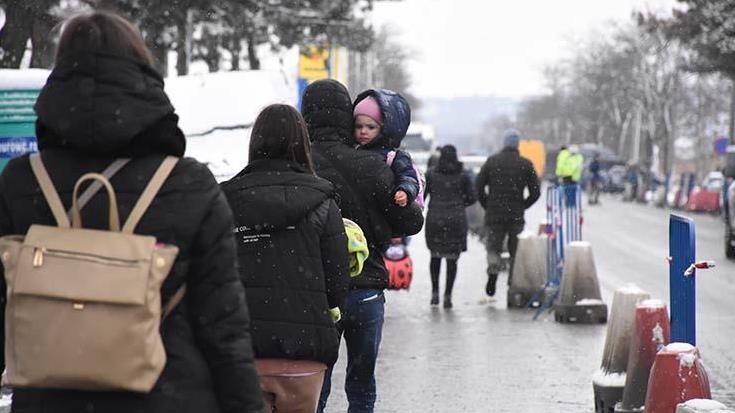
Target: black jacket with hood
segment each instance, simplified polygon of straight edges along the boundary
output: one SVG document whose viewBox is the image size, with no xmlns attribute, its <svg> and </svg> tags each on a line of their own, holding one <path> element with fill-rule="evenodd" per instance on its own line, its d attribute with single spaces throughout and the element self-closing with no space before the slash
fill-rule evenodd
<svg viewBox="0 0 735 413">
<path fill-rule="evenodd" d="M 489 157 L 478 174 L 475 182 L 478 201 L 485 210 L 485 224 L 500 223 L 524 223 L 524 211 L 532 206 L 540 196 L 540 190 L 539 181 L 532 164 L 528 159 L 521 157 L 517 147 L 505 147 L 498 153 Z M 527 187 L 529 194 L 526 198 L 524 193 Z"/>
<path fill-rule="evenodd" d="M 414 202 L 403 208 L 395 205 L 393 199 L 394 178 L 393 173 L 380 154 L 368 151 L 354 149 L 350 144 L 353 140 L 353 108 L 348 91 L 342 84 L 334 80 L 328 79 L 314 82 L 306 88 L 302 101 L 302 113 L 307 123 L 312 143 L 312 155 L 317 175 L 334 183 L 339 199 L 339 205 L 343 216 L 356 222 L 363 229 L 371 251 L 360 276 L 352 279 L 351 288 L 373 288 L 382 289 L 388 287 L 388 276 L 382 257 L 382 250 L 389 242 L 392 234 L 411 235 L 418 233 L 423 225 L 423 214 Z"/>
<path fill-rule="evenodd" d="M 226 200 L 209 170 L 193 159 L 183 158 L 178 163 L 136 228 L 136 233 L 155 236 L 159 242 L 177 245 L 180 250 L 173 268 L 160 290 L 165 303 L 182 284 L 187 283 L 187 294 L 162 325 L 161 331 L 167 358 L 165 369 L 152 391 L 147 394 L 124 392 L 96 392 L 71 390 L 15 388 L 13 398 L 13 412 L 147 412 L 195 413 L 208 412 L 261 412 L 262 398 L 254 365 L 245 292 L 237 274 L 235 245 L 232 233 L 232 215 Z M 154 70 L 143 63 L 91 52 L 58 62 L 36 102 L 38 143 L 43 161 L 65 207 L 70 208 L 73 186 L 83 173 L 103 171 L 117 156 L 133 159 L 110 179 L 117 195 L 121 221 L 125 220 L 152 175 L 166 155 L 183 156 L 186 140 L 177 126 L 177 117 L 163 89 L 163 80 Z M 10 160 L 0 177 L 0 234 L 25 234 L 31 224 L 57 225 L 31 170 L 28 155 Z M 103 229 L 108 228 L 107 198 L 101 190 L 82 211 L 84 227 Z"/>
<path fill-rule="evenodd" d="M 425 230 L 425 237 L 428 249 L 433 253 L 442 256 L 450 256 L 457 255 L 467 250 L 467 236 L 468 224 L 465 208 L 475 203 L 475 191 L 469 171 L 464 169 L 464 165 L 456 159 L 456 151 L 453 159 L 440 158 L 436 167 L 429 170 L 426 176 L 427 182 L 425 196 L 429 199 Z"/>
<path fill-rule="evenodd" d="M 339 335 L 329 312 L 330 308 L 341 306 L 349 286 L 349 263 L 346 237 L 340 212 L 334 200 L 334 187 L 330 182 L 308 173 L 301 167 L 282 160 L 254 160 L 233 179 L 221 185 L 233 211 L 241 278 L 245 286 L 251 318 L 254 348 L 256 358 L 279 358 L 320 361 L 330 366 L 337 360 L 339 348 Z"/>
</svg>

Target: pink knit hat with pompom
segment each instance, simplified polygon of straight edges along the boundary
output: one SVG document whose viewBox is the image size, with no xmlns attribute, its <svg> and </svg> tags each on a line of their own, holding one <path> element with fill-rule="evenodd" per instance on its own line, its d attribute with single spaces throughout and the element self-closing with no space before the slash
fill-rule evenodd
<svg viewBox="0 0 735 413">
<path fill-rule="evenodd" d="M 354 118 L 360 115 L 368 116 L 379 124 L 382 124 L 382 117 L 380 108 L 378 103 L 371 95 L 358 102 L 354 109 L 353 114 Z"/>
</svg>

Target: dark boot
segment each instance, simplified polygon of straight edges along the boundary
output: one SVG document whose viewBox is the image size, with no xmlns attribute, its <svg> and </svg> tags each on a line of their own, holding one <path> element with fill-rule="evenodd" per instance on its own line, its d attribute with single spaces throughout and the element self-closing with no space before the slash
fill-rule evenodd
<svg viewBox="0 0 735 413">
<path fill-rule="evenodd" d="M 443 307 L 446 308 L 452 308 L 452 301 L 451 297 L 456 277 L 457 264 L 456 260 L 447 260 L 447 267 L 446 282 Z"/>
<path fill-rule="evenodd" d="M 439 305 L 439 282 L 440 270 L 441 258 L 432 257 L 430 263 L 430 271 L 432 290 L 432 295 L 430 303 L 432 305 Z"/>
<path fill-rule="evenodd" d="M 443 308 L 448 309 L 452 308 L 453 306 L 451 296 L 445 294 L 443 304 Z"/>
<path fill-rule="evenodd" d="M 486 294 L 491 297 L 495 295 L 496 290 L 496 286 L 498 275 L 499 274 L 488 274 L 488 281 L 486 285 Z"/>
</svg>

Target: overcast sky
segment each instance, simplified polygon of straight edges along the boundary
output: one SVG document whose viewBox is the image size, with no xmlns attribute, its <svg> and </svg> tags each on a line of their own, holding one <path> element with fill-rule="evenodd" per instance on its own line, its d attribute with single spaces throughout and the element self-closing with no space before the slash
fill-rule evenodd
<svg viewBox="0 0 735 413">
<path fill-rule="evenodd" d="M 379 26 L 387 24 L 395 28 L 399 35 L 397 41 L 416 52 L 416 59 L 408 65 L 413 81 L 413 92 L 420 97 L 490 95 L 517 97 L 544 92 L 544 87 L 541 72 L 544 66 L 560 58 L 569 50 L 570 40 L 585 35 L 611 21 L 628 21 L 633 9 L 661 11 L 669 10 L 676 2 L 672 0 L 405 0 L 396 2 L 377 2 L 372 17 L 374 23 Z"/>
</svg>

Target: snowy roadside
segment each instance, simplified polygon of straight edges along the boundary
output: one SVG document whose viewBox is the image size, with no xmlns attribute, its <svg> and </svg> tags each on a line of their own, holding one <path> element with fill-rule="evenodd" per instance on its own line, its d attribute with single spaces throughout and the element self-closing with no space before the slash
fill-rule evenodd
<svg viewBox="0 0 735 413">
<path fill-rule="evenodd" d="M 12 401 L 12 394 L 2 394 L 0 397 L 0 413 L 6 413 L 10 412 L 10 409 Z"/>
<path fill-rule="evenodd" d="M 240 71 L 238 72 L 224 72 L 168 78 L 165 88 L 180 118 L 180 126 L 187 138 L 186 156 L 195 158 L 208 166 L 219 182 L 229 179 L 247 165 L 249 139 L 251 128 L 260 110 L 273 103 L 294 104 L 297 95 L 293 85 L 289 84 L 280 72 L 268 71 Z"/>
</svg>

